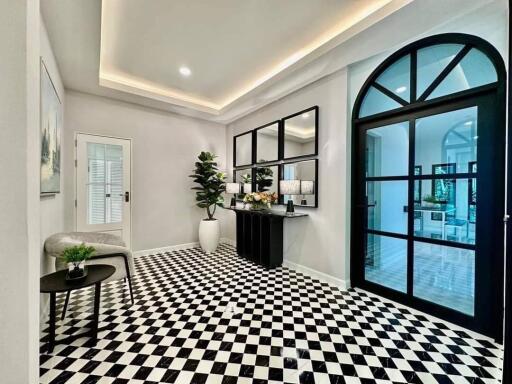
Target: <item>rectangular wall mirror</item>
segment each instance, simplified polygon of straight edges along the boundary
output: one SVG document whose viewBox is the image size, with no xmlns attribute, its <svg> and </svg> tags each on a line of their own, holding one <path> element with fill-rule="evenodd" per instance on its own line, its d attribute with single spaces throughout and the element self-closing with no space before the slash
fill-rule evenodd
<svg viewBox="0 0 512 384">
<path fill-rule="evenodd" d="M 266 125 L 255 129 L 256 151 L 256 163 L 262 163 L 279 160 L 279 121 L 274 122 Z"/>
<path fill-rule="evenodd" d="M 283 155 L 284 159 L 300 158 L 300 157 L 316 155 L 318 151 L 318 107 L 316 106 L 303 111 L 302 111 L 283 119 L 283 134 L 284 138 L 283 143 Z"/>
<path fill-rule="evenodd" d="M 238 169 L 233 172 L 233 182 L 241 184 L 241 194 L 237 196 L 237 200 L 242 200 L 245 193 L 249 193 L 252 192 L 253 168 L 245 168 L 243 169 Z"/>
<path fill-rule="evenodd" d="M 255 168 L 255 187 L 257 192 L 262 192 L 279 193 L 278 189 L 279 181 L 279 165 L 270 166 L 260 167 Z"/>
<path fill-rule="evenodd" d="M 281 195 L 280 200 L 281 204 L 286 204 L 288 200 L 292 200 L 296 206 L 311 207 L 318 207 L 318 159 L 313 159 L 311 160 L 307 160 L 284 164 L 282 165 L 281 178 L 283 180 L 300 180 L 300 192 L 296 195 Z"/>
<path fill-rule="evenodd" d="M 234 137 L 233 146 L 234 144 L 233 152 L 234 154 L 233 163 L 235 167 L 242 166 L 251 165 L 253 161 L 252 156 L 252 131 L 241 134 Z"/>
</svg>

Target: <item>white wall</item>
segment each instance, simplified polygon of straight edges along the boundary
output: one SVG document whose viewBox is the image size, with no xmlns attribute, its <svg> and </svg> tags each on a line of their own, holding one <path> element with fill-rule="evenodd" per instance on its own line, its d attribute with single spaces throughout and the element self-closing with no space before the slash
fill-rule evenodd
<svg viewBox="0 0 512 384">
<path fill-rule="evenodd" d="M 202 151 L 211 151 L 219 156 L 218 160 L 220 169 L 226 169 L 225 127 L 219 124 L 177 115 L 110 99 L 71 91 L 66 91 L 65 126 L 65 142 L 73 143 L 76 132 L 112 136 L 132 139 L 132 247 L 134 251 L 194 242 L 198 241 L 198 225 L 200 220 L 205 217 L 205 212 L 195 206 L 195 193 L 189 188 L 194 184 L 188 176 L 192 173 L 197 155 Z M 65 190 L 70 192 L 65 195 L 66 227 L 75 228 L 74 191 L 74 163 L 68 160 L 64 165 L 65 183 Z M 74 147 L 69 143 L 64 149 L 65 159 L 74 159 Z M 220 211 L 219 218 L 225 213 Z"/>
<path fill-rule="evenodd" d="M 315 209 L 296 207 L 296 211 L 308 213 L 310 217 L 291 219 L 285 221 L 285 259 L 333 276 L 338 279 L 349 280 L 348 260 L 349 250 L 349 209 L 350 183 L 348 171 L 350 166 L 349 153 L 349 132 L 347 122 L 347 72 L 343 70 L 310 85 L 272 104 L 229 125 L 227 130 L 228 164 L 231 164 L 230 155 L 232 151 L 232 136 L 315 105 L 319 106 L 319 206 Z M 235 240 L 234 216 L 224 222 L 227 237 Z"/>
<path fill-rule="evenodd" d="M 39 242 L 40 229 L 39 216 L 39 40 L 39 0 L 3 1 L 0 16 L 0 87 L 0 151 L 2 157 L 0 163 L 0 209 L 1 213 L 0 228 L 0 374 L 2 383 L 38 383 L 39 361 L 38 323 L 39 307 L 39 271 L 40 265 Z"/>
<path fill-rule="evenodd" d="M 352 58 L 352 62 L 346 62 L 348 66 L 328 77 L 307 86 L 286 97 L 232 123 L 228 126 L 226 142 L 229 165 L 230 160 L 232 136 L 254 128 L 314 105 L 320 106 L 319 150 L 319 209 L 304 209 L 310 216 L 304 219 L 289 220 L 285 225 L 285 259 L 327 274 L 347 282 L 349 278 L 350 172 L 351 113 L 355 99 L 364 82 L 375 68 L 390 54 L 405 44 L 429 35 L 447 32 L 462 32 L 480 36 L 492 43 L 502 54 L 506 62 L 507 54 L 507 2 L 502 0 L 491 2 L 483 2 L 481 7 L 436 26 L 421 34 L 407 34 L 407 30 L 415 30 L 415 25 L 409 20 L 403 24 L 401 34 L 395 34 L 396 22 L 393 17 L 386 19 L 360 36 L 374 39 L 373 32 L 377 33 L 380 44 L 375 44 L 376 40 L 369 41 L 365 44 L 346 44 L 345 60 Z M 226 223 L 227 235 L 234 239 L 234 219 Z M 397 45 L 398 36 L 401 43 Z"/>
<path fill-rule="evenodd" d="M 62 171 L 61 176 L 61 189 L 60 193 L 54 195 L 40 196 L 40 239 L 41 253 L 40 274 L 44 275 L 54 271 L 54 262 L 44 256 L 43 248 L 45 239 L 55 233 L 66 231 L 64 224 L 64 193 L 65 195 L 64 184 L 65 176 Z M 64 108 L 65 106 L 65 94 L 57 63 L 54 56 L 43 19 L 41 17 L 40 22 L 40 55 L 49 73 L 59 98 Z M 45 314 L 47 311 L 48 295 L 41 295 L 41 320 L 45 320 Z M 64 149 L 67 143 L 64 139 L 64 133 L 61 131 L 61 148 Z M 66 163 L 67 157 L 61 156 L 61 167 Z"/>
</svg>

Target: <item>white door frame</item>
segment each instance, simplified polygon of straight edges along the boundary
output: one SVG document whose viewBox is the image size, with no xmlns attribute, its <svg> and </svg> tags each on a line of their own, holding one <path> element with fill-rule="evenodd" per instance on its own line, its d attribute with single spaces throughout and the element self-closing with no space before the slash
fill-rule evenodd
<svg viewBox="0 0 512 384">
<path fill-rule="evenodd" d="M 132 138 L 98 134 L 94 133 L 89 133 L 80 131 L 76 131 L 74 135 L 74 217 L 74 228 L 77 232 L 78 224 L 78 169 L 77 165 L 78 159 L 78 136 L 81 135 L 90 136 L 100 138 L 120 139 L 129 141 L 130 145 L 129 147 L 130 151 L 130 162 L 129 166 L 130 182 L 129 186 L 130 188 L 130 201 L 129 210 L 130 214 L 129 231 L 129 238 L 127 246 L 131 251 L 132 239 L 132 219 L 133 185 L 133 162 L 132 158 L 133 152 L 133 142 Z"/>
</svg>

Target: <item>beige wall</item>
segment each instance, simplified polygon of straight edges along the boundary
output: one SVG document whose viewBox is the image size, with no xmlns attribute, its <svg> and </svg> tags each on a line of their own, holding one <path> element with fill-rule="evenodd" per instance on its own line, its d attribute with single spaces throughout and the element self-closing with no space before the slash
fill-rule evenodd
<svg viewBox="0 0 512 384">
<path fill-rule="evenodd" d="M 189 189 L 193 184 L 189 177 L 199 152 L 203 150 L 213 152 L 219 156 L 218 161 L 221 169 L 226 169 L 225 127 L 221 125 L 96 96 L 71 91 L 66 93 L 65 126 L 65 139 L 67 143 L 73 143 L 76 132 L 112 136 L 132 139 L 132 250 L 143 250 L 198 241 L 198 223 L 205 215 L 203 211 L 195 206 L 195 193 Z M 74 201 L 74 166 L 72 161 L 66 161 L 64 166 L 66 195 L 65 194 L 66 227 L 75 228 Z M 74 159 L 74 145 L 66 145 L 64 153 L 66 159 Z"/>
</svg>

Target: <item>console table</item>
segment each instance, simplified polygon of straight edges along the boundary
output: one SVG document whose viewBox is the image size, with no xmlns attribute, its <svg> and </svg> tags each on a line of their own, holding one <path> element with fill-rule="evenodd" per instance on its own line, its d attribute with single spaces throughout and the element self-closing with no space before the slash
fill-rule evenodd
<svg viewBox="0 0 512 384">
<path fill-rule="evenodd" d="M 283 259 L 283 225 L 284 219 L 290 219 L 308 216 L 307 214 L 299 213 L 292 215 L 288 215 L 284 212 L 280 211 L 260 210 L 254 210 L 239 208 L 225 208 L 236 212 L 236 231 L 237 253 L 241 256 L 253 262 L 264 266 L 268 268 L 274 268 L 282 265 Z"/>
</svg>

